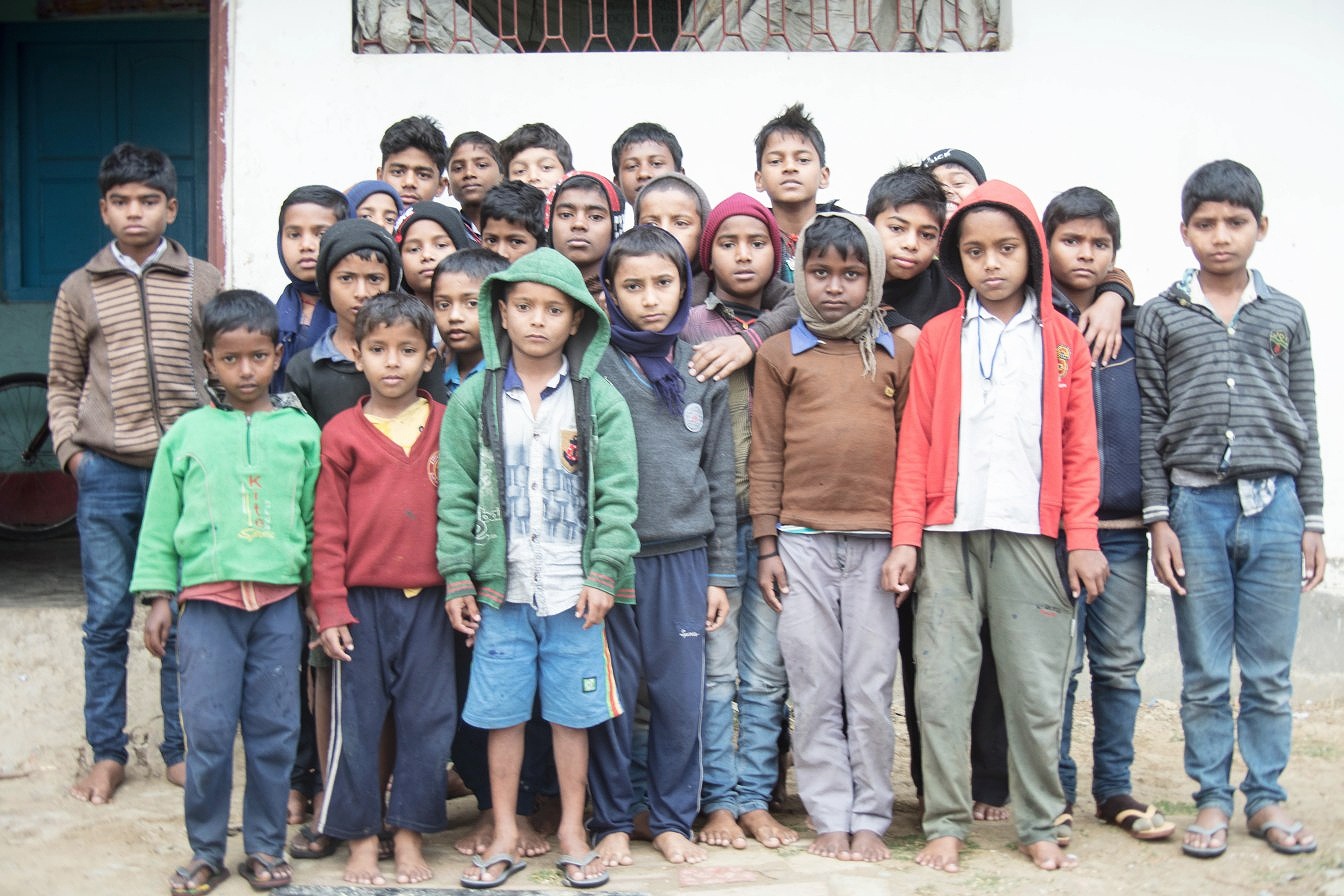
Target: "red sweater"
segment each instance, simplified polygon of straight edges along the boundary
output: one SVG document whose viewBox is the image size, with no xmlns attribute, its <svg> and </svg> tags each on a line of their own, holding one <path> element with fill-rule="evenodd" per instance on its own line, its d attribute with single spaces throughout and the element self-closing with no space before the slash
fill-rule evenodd
<svg viewBox="0 0 1344 896">
<path fill-rule="evenodd" d="M 346 596 L 349 587 L 426 588 L 444 584 L 436 563 L 436 533 L 439 437 L 444 405 L 431 400 L 429 417 L 409 456 L 364 417 L 365 399 L 334 417 L 322 431 L 321 468 L 317 483 L 314 516 L 312 597 L 321 629 L 358 622 L 350 613 Z"/>
<path fill-rule="evenodd" d="M 1100 475 L 1089 351 L 1080 330 L 1053 308 L 1043 230 L 1028 199 L 1017 188 L 992 180 L 975 191 L 948 224 L 940 253 L 954 280 L 964 286 L 957 247 L 960 224 L 969 209 L 986 204 L 1012 213 L 1026 229 L 1033 262 L 1030 284 L 1039 296 L 1044 348 L 1041 441 L 1042 460 L 1039 517 L 1041 534 L 1054 538 L 1064 532 L 1068 549 L 1098 549 L 1097 527 Z M 921 546 L 924 527 L 954 522 L 957 496 L 961 387 L 961 338 L 966 309 L 964 300 L 957 308 L 937 316 L 926 325 L 916 345 L 907 401 L 901 425 L 893 503 L 893 544 Z"/>
</svg>

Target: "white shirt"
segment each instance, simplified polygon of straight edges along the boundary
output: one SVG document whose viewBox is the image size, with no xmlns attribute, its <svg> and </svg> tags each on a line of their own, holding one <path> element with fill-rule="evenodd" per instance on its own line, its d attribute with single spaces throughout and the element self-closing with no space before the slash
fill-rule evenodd
<svg viewBox="0 0 1344 896">
<path fill-rule="evenodd" d="M 124 268 L 139 278 L 145 269 L 161 258 L 168 248 L 167 238 L 161 238 L 160 243 L 152 253 L 148 256 L 143 264 L 139 264 L 133 259 L 120 251 L 115 240 L 110 245 L 111 251 L 118 263 Z"/>
</svg>

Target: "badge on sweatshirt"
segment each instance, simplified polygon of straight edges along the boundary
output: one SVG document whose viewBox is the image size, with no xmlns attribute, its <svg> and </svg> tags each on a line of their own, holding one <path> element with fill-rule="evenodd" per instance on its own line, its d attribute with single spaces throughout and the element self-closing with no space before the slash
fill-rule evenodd
<svg viewBox="0 0 1344 896">
<path fill-rule="evenodd" d="M 698 433 L 702 428 L 704 424 L 704 414 L 702 406 L 698 403 L 693 402 L 686 405 L 683 412 L 683 420 L 687 430 L 693 433 Z"/>
<path fill-rule="evenodd" d="M 1281 329 L 1275 329 L 1270 332 L 1269 337 L 1270 350 L 1273 355 L 1278 356 L 1289 347 L 1289 338 L 1287 332 Z"/>
<path fill-rule="evenodd" d="M 427 472 L 429 480 L 433 487 L 437 488 L 439 483 L 438 471 L 439 461 L 438 454 L 434 452 L 429 459 L 427 465 Z"/>
<path fill-rule="evenodd" d="M 578 471 L 579 461 L 579 453 L 578 434 L 576 430 L 565 429 L 560 432 L 561 443 L 563 447 L 561 458 L 562 465 L 567 472 L 573 474 Z"/>
<path fill-rule="evenodd" d="M 1071 351 L 1068 345 L 1059 343 L 1056 347 L 1057 372 L 1060 377 L 1066 376 L 1069 369 L 1069 363 L 1071 356 Z"/>
</svg>

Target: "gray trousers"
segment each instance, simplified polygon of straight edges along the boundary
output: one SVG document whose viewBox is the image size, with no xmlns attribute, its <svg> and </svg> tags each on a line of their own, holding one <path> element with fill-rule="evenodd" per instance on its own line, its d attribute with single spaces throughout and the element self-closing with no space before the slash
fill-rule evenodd
<svg viewBox="0 0 1344 896">
<path fill-rule="evenodd" d="M 1053 820 L 1065 805 L 1058 769 L 1064 695 L 1074 647 L 1074 606 L 1063 587 L 1056 559 L 1054 538 L 997 531 L 957 532 L 925 531 L 915 622 L 916 701 L 922 730 L 925 797 L 924 833 L 928 839 L 949 835 L 965 840 L 972 821 L 970 722 L 981 662 L 980 623 L 988 621 L 1007 728 L 1009 788 L 1018 837 L 1023 845 L 1054 838 Z"/>
<path fill-rule="evenodd" d="M 784 596 L 778 634 L 795 710 L 793 754 L 800 796 L 819 833 L 871 831 L 883 836 L 891 822 L 893 794 L 891 781 L 894 753 L 894 729 L 890 715 L 894 677 L 898 663 L 898 627 L 894 595 L 880 588 L 881 566 L 890 549 L 889 539 L 838 534 L 780 535 L 777 544 L 789 578 L 790 592 Z"/>
</svg>

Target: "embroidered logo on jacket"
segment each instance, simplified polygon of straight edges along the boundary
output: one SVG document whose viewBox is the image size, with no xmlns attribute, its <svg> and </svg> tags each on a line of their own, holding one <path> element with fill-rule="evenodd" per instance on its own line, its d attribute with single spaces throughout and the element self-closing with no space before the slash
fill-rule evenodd
<svg viewBox="0 0 1344 896">
<path fill-rule="evenodd" d="M 564 447 L 562 453 L 562 464 L 566 472 L 573 474 L 578 471 L 579 461 L 579 453 L 578 434 L 576 430 L 566 430 L 561 430 L 561 443 Z"/>
<path fill-rule="evenodd" d="M 1071 354 L 1071 350 L 1069 346 L 1065 344 L 1057 344 L 1056 349 L 1057 374 L 1061 377 L 1067 376 Z"/>
<path fill-rule="evenodd" d="M 1278 356 L 1289 347 L 1289 337 L 1286 331 L 1281 329 L 1276 329 L 1271 331 L 1268 338 L 1269 340 L 1270 350 L 1273 355 Z"/>
<path fill-rule="evenodd" d="M 239 532 L 239 538 L 249 541 L 261 538 L 271 539 L 275 537 L 271 526 L 269 502 L 262 498 L 262 484 L 260 474 L 247 474 L 241 484 L 242 511 L 246 524 Z"/>
<path fill-rule="evenodd" d="M 427 464 L 427 475 L 432 485 L 437 489 L 439 482 L 438 470 L 439 466 L 439 461 L 438 454 L 434 453 L 430 457 Z"/>
</svg>

